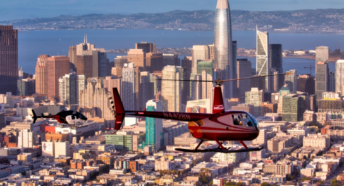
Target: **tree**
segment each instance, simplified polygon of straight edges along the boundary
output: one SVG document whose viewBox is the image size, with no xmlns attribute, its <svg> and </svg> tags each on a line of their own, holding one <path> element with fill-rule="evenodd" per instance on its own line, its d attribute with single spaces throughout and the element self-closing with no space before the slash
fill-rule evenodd
<svg viewBox="0 0 344 186">
<path fill-rule="evenodd" d="M 288 174 L 287 177 L 287 181 L 291 181 L 295 178 L 293 176 Z"/>
<path fill-rule="evenodd" d="M 241 182 L 239 182 L 235 184 L 237 185 L 235 186 L 243 186 L 245 185 Z"/>
<path fill-rule="evenodd" d="M 260 185 L 263 186 L 269 186 L 271 185 L 266 182 L 264 182 Z"/>
<path fill-rule="evenodd" d="M 212 181 L 208 184 L 212 186 L 213 185 L 213 181 Z"/>
<path fill-rule="evenodd" d="M 234 186 L 235 184 L 234 183 L 229 181 L 229 182 L 226 183 L 225 186 Z"/>
<path fill-rule="evenodd" d="M 304 177 L 300 180 L 303 182 L 311 179 L 308 177 Z"/>
<path fill-rule="evenodd" d="M 201 181 L 204 183 L 208 183 L 209 182 L 207 177 L 206 176 L 202 176 Z"/>
<path fill-rule="evenodd" d="M 331 182 L 330 186 L 341 186 L 342 185 L 339 181 L 338 183 L 336 179 L 333 179 Z"/>
</svg>

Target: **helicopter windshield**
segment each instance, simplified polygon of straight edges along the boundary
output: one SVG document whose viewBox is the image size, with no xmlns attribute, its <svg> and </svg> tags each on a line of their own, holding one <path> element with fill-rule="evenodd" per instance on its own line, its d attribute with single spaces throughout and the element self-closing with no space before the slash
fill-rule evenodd
<svg viewBox="0 0 344 186">
<path fill-rule="evenodd" d="M 250 119 L 257 128 L 259 131 L 259 124 L 255 118 L 254 116 L 249 113 L 246 114 L 248 114 Z"/>
</svg>

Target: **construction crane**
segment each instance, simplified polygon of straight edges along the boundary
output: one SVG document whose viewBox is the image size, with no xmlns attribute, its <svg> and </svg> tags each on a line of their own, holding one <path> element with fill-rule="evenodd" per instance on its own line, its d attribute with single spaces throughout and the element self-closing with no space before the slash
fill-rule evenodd
<svg viewBox="0 0 344 186">
<path fill-rule="evenodd" d="M 312 73 L 312 69 L 316 68 L 315 67 L 311 65 L 308 67 L 304 67 L 305 69 L 309 68 L 310 70 L 310 75 L 312 75 L 311 71 Z"/>
<path fill-rule="evenodd" d="M 37 95 L 25 96 L 19 95 L 21 96 L 15 96 L 12 98 L 20 98 L 20 106 L 22 106 L 22 98 L 31 97 L 46 97 L 48 96 L 44 94 L 41 94 Z"/>
</svg>

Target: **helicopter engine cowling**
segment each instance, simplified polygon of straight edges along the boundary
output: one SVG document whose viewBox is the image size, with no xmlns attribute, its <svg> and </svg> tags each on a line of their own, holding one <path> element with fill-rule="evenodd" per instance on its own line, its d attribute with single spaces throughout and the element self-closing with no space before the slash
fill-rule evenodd
<svg viewBox="0 0 344 186">
<path fill-rule="evenodd" d="M 196 121 L 192 121 L 188 122 L 188 128 L 191 135 L 195 138 L 201 139 L 203 136 L 203 135 L 201 131 L 200 126 L 203 126 L 204 124 L 203 120 L 200 120 Z"/>
</svg>

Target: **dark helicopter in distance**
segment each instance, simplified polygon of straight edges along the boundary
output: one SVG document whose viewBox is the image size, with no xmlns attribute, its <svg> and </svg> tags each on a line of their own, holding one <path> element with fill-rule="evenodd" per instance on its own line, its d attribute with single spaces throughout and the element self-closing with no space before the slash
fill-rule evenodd
<svg viewBox="0 0 344 186">
<path fill-rule="evenodd" d="M 43 113 L 42 112 L 41 116 L 37 116 L 34 110 L 32 110 L 33 116 L 33 123 L 35 123 L 38 118 L 51 118 L 56 120 L 60 123 L 70 124 L 74 124 L 78 122 L 86 121 L 88 119 L 82 113 L 75 111 L 71 110 L 65 111 L 63 110 L 56 114 L 57 115 L 53 115 L 49 114 L 48 116 L 43 115 Z"/>
</svg>

